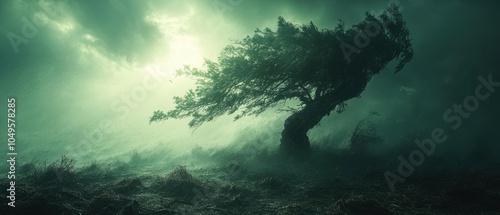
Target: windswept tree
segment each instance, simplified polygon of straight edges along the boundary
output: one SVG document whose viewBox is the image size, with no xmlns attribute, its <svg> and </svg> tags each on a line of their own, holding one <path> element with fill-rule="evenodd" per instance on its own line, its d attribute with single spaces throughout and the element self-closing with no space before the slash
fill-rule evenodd
<svg viewBox="0 0 500 215">
<path fill-rule="evenodd" d="M 219 57 L 217 62 L 206 60 L 204 68 L 193 68 L 188 66 L 178 71 L 197 78 L 196 88 L 188 91 L 184 97 L 175 97 L 176 108 L 167 112 L 155 111 L 149 122 L 155 122 L 173 118 L 193 117 L 188 126 L 196 127 L 224 114 L 235 114 L 235 119 L 248 115 L 257 115 L 283 101 L 296 100 L 301 104 L 288 110 L 293 113 L 285 120 L 280 149 L 291 154 L 308 152 L 310 144 L 307 132 L 320 122 L 322 118 L 334 110 L 341 112 L 346 107 L 345 102 L 354 97 L 359 97 L 372 77 L 386 67 L 391 61 L 396 60 L 395 73 L 399 72 L 413 56 L 408 30 L 400 12 L 396 6 L 391 6 L 380 17 L 367 13 L 364 21 L 346 30 L 342 21 L 333 29 L 320 30 L 312 23 L 300 26 L 291 23 L 279 16 L 277 29 L 256 30 L 254 34 L 225 47 Z"/>
</svg>

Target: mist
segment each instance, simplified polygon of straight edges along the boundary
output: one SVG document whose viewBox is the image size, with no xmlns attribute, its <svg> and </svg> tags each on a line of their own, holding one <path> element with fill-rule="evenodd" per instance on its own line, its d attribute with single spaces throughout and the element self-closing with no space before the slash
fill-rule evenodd
<svg viewBox="0 0 500 215">
<path fill-rule="evenodd" d="M 0 2 L 0 31 L 4 37 L 0 40 L 1 88 L 0 113 L 7 113 L 7 98 L 16 98 L 16 146 L 20 165 L 34 160 L 52 162 L 65 156 L 75 159 L 79 168 L 96 161 L 104 163 L 123 162 L 140 166 L 141 171 L 151 170 L 165 175 L 176 165 L 186 166 L 196 177 L 209 168 L 234 164 L 244 165 L 248 172 L 281 172 L 289 174 L 317 167 L 310 172 L 327 177 L 334 175 L 343 180 L 356 180 L 369 169 L 381 169 L 377 176 L 385 184 L 384 171 L 397 172 L 399 155 L 406 158 L 418 147 L 414 141 L 433 137 L 435 128 L 442 128 L 447 141 L 437 144 L 433 153 L 415 172 L 458 170 L 465 168 L 476 171 L 485 170 L 498 173 L 500 146 L 498 142 L 500 135 L 500 93 L 496 87 L 483 87 L 481 92 L 488 92 L 488 97 L 473 105 L 469 96 L 477 95 L 477 86 L 500 81 L 497 63 L 500 33 L 497 22 L 498 2 L 492 0 L 474 1 L 388 0 L 356 1 L 339 0 L 213 1 L 189 0 L 168 1 L 152 0 L 141 1 L 123 0 L 98 1 L 58 0 L 11 0 Z M 183 96 L 188 90 L 196 87 L 196 81 L 188 76 L 178 75 L 177 71 L 185 66 L 203 67 L 205 59 L 216 61 L 223 48 L 261 29 L 268 27 L 275 30 L 279 15 L 297 25 L 313 22 L 319 29 L 334 29 L 341 19 L 349 27 L 363 20 L 366 12 L 380 12 L 392 4 L 399 5 L 409 30 L 415 56 L 400 73 L 394 74 L 394 63 L 390 65 L 370 81 L 360 97 L 349 100 L 345 111 L 324 117 L 308 134 L 313 152 L 312 160 L 305 162 L 276 161 L 284 121 L 291 114 L 279 110 L 296 103 L 290 101 L 269 109 L 257 116 L 248 116 L 234 121 L 234 115 L 222 116 L 197 128 L 188 127 L 190 118 L 165 120 L 159 123 L 149 123 L 155 110 L 175 109 L 174 96 Z M 349 150 L 350 141 L 358 123 L 375 111 L 379 114 L 369 118 L 383 142 L 368 148 L 368 156 L 343 159 L 338 153 Z M 475 107 L 463 114 L 456 113 L 456 104 Z M 0 153 L 8 154 L 8 147 L 0 147 Z M 0 130 L 7 131 L 7 123 L 1 123 Z M 371 158 L 375 167 L 367 167 Z M 4 161 L 1 168 L 9 169 Z"/>
</svg>

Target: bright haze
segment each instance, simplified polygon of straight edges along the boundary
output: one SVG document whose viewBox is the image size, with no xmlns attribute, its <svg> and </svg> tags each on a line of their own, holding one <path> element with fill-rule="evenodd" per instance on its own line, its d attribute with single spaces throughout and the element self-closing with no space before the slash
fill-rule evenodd
<svg viewBox="0 0 500 215">
<path fill-rule="evenodd" d="M 149 118 L 155 110 L 169 110 L 174 107 L 173 96 L 181 96 L 196 85 L 189 77 L 176 76 L 176 71 L 186 65 L 201 67 L 205 59 L 215 60 L 222 49 L 236 40 L 252 34 L 256 28 L 276 28 L 279 15 L 296 25 L 312 22 L 320 28 L 334 28 L 342 19 L 348 27 L 362 21 L 367 11 L 378 12 L 385 9 L 391 3 L 399 3 L 411 34 L 415 57 L 400 73 L 395 74 L 389 69 L 374 77 L 360 97 L 349 101 L 347 110 L 341 114 L 331 114 L 309 133 L 312 143 L 330 148 L 345 148 L 357 122 L 373 111 L 380 112 L 380 117 L 374 119 L 386 147 L 397 145 L 409 135 L 428 136 L 434 127 L 443 125 L 442 114 L 455 103 L 459 103 L 474 90 L 479 75 L 493 74 L 493 79 L 500 80 L 496 59 L 499 35 L 494 8 L 475 2 L 462 0 L 454 1 L 409 0 L 393 1 L 382 0 L 362 1 L 334 0 L 219 1 L 185 0 L 163 1 L 156 0 L 136 1 L 131 0 L 87 1 L 47 1 L 10 0 L 0 2 L 0 24 L 1 102 L 0 113 L 6 113 L 6 98 L 13 95 L 17 101 L 17 127 L 19 159 L 55 159 L 61 155 L 68 155 L 77 159 L 107 159 L 137 151 L 154 149 L 168 150 L 170 155 L 190 152 L 195 146 L 208 147 L 223 147 L 261 136 L 272 149 L 278 146 L 284 118 L 290 113 L 268 110 L 258 117 L 250 116 L 233 122 L 233 116 L 224 116 L 195 130 L 188 128 L 189 118 L 149 124 Z M 500 95 L 497 91 L 466 121 L 460 131 L 452 134 L 447 146 L 439 149 L 443 153 L 449 152 L 456 156 L 485 158 L 494 156 L 499 150 L 496 131 L 500 128 L 498 107 Z M 6 123 L 1 123 L 0 130 L 6 130 Z M 2 146 L 0 152 L 7 152 Z"/>
</svg>

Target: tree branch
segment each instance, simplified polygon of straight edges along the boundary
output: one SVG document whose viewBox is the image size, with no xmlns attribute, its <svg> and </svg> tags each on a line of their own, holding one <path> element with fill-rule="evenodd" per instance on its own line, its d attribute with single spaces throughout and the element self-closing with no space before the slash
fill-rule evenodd
<svg viewBox="0 0 500 215">
<path fill-rule="evenodd" d="M 320 86 L 319 85 L 316 89 L 315 94 L 315 99 L 318 99 L 321 95 L 322 91 L 322 87 Z"/>
<path fill-rule="evenodd" d="M 310 93 L 303 85 L 299 84 L 298 85 L 306 94 L 307 92 L 307 94 L 309 101 L 312 101 L 313 99 Z"/>
</svg>

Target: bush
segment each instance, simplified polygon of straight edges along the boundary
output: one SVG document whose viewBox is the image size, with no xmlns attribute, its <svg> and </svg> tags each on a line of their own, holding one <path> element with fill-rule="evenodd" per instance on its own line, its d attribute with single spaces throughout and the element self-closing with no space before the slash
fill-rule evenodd
<svg viewBox="0 0 500 215">
<path fill-rule="evenodd" d="M 356 153 L 364 153 L 369 146 L 376 145 L 382 143 L 383 139 L 376 133 L 376 128 L 374 124 L 367 120 L 372 116 L 379 116 L 378 112 L 373 112 L 357 124 L 353 133 L 350 140 L 350 148 L 351 152 Z"/>
</svg>

